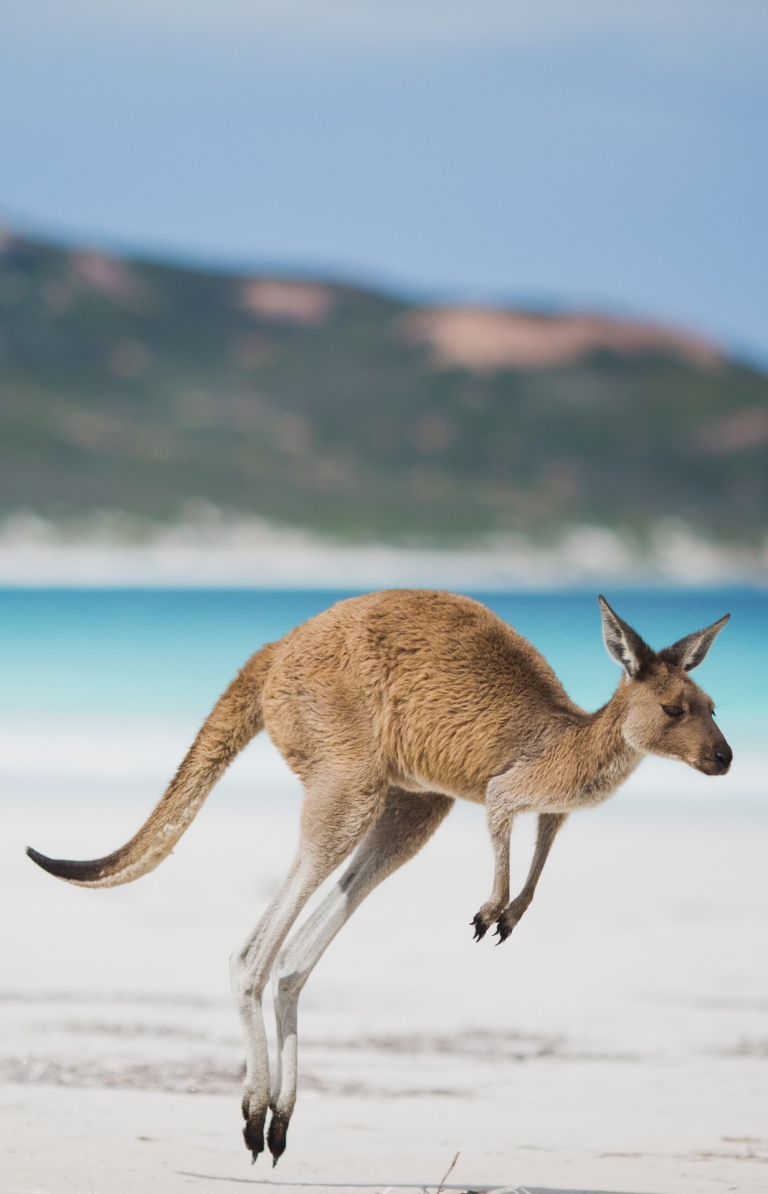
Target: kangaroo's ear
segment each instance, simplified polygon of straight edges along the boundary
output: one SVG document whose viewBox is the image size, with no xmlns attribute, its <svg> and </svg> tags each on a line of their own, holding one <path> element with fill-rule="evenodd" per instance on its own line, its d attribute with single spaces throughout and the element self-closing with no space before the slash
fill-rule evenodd
<svg viewBox="0 0 768 1194">
<path fill-rule="evenodd" d="M 661 658 L 689 672 L 703 662 L 716 636 L 729 620 L 730 614 L 726 615 L 705 629 L 693 633 L 681 639 L 660 653 Z"/>
<path fill-rule="evenodd" d="M 653 655 L 652 651 L 637 633 L 612 610 L 602 594 L 598 599 L 601 611 L 604 640 L 609 654 L 622 666 L 631 678 L 637 675 L 644 663 L 649 662 Z"/>
</svg>

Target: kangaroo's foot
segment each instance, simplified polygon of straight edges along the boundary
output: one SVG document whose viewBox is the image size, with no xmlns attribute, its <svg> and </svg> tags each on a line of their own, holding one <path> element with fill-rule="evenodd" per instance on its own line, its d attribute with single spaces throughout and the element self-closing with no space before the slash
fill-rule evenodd
<svg viewBox="0 0 768 1194">
<path fill-rule="evenodd" d="M 479 941 L 485 936 L 489 926 L 482 918 L 480 913 L 478 912 L 470 923 L 470 924 L 474 929 L 474 940 Z"/>
<path fill-rule="evenodd" d="M 495 934 L 499 939 L 497 946 L 507 939 L 519 921 L 526 910 L 530 901 L 518 897 L 506 907 L 498 918 Z"/>
<path fill-rule="evenodd" d="M 267 1136 L 267 1144 L 273 1159 L 273 1169 L 285 1150 L 287 1130 L 289 1125 L 289 1118 L 273 1109 Z"/>
<path fill-rule="evenodd" d="M 248 1091 L 243 1096 L 241 1107 L 243 1116 L 246 1122 L 243 1131 L 245 1145 L 252 1155 L 252 1163 L 256 1162 L 260 1153 L 264 1151 L 265 1144 L 264 1137 L 264 1130 L 267 1108 L 258 1108 Z"/>
<path fill-rule="evenodd" d="M 504 907 L 503 903 L 493 903 L 489 902 L 484 904 L 472 920 L 471 925 L 474 929 L 474 940 L 479 941 L 484 937 L 490 927 L 503 913 Z"/>
</svg>

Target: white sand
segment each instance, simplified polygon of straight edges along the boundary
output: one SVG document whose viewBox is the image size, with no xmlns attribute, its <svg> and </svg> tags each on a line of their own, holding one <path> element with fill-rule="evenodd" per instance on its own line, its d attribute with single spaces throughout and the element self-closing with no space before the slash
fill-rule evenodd
<svg viewBox="0 0 768 1194">
<path fill-rule="evenodd" d="M 261 747 L 223 782 L 170 860 L 138 884 L 109 891 L 85 891 L 55 882 L 22 857 L 25 843 L 64 857 L 93 856 L 119 845 L 138 826 L 158 790 L 165 749 L 158 748 L 151 776 L 126 764 L 122 783 L 85 796 L 74 791 L 75 768 L 61 795 L 45 779 L 46 759 L 5 777 L 0 876 L 0 1106 L 0 1192 L 129 1194 L 229 1188 L 241 1182 L 435 1186 L 458 1149 L 461 1154 L 450 1184 L 644 1192 L 768 1191 L 768 951 L 764 942 L 768 899 L 768 817 L 757 804 L 739 803 L 737 780 L 708 781 L 660 763 L 604 809 L 575 815 L 556 844 L 534 904 L 506 945 L 473 944 L 469 922 L 491 884 L 491 859 L 480 809 L 458 809 L 419 858 L 372 896 L 333 945 L 308 985 L 301 1011 L 301 1088 L 287 1151 L 274 1174 L 265 1160 L 252 1169 L 239 1135 L 238 1075 L 243 1053 L 227 980 L 227 954 L 252 925 L 286 865 L 296 837 L 297 796 Z M 514 831 L 518 880 L 528 863 L 532 825 Z M 667 802 L 658 783 L 690 792 L 686 801 Z M 254 762 L 262 763 L 266 781 L 249 788 Z"/>
</svg>

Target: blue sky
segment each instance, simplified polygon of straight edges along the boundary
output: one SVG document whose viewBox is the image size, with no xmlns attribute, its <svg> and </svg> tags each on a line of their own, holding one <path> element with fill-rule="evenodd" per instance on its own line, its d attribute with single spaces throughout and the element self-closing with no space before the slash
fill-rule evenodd
<svg viewBox="0 0 768 1194">
<path fill-rule="evenodd" d="M 644 314 L 707 332 L 737 351 L 768 365 L 768 162 L 768 5 L 759 0 L 404 0 L 153 0 L 22 0 L 4 0 L 0 52 L 0 220 L 65 239 L 209 263 L 334 274 L 426 297 L 523 300 Z"/>
</svg>

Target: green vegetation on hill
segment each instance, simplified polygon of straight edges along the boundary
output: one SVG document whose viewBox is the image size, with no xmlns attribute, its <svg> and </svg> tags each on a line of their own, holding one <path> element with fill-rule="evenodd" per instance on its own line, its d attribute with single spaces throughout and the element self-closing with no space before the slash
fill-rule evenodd
<svg viewBox="0 0 768 1194">
<path fill-rule="evenodd" d="M 414 307 L 363 289 L 310 283 L 292 288 L 280 283 L 68 252 L 21 238 L 7 238 L 0 248 L 0 514 L 24 508 L 62 519 L 102 509 L 122 510 L 144 519 L 176 519 L 195 498 L 223 509 L 346 536 L 449 541 L 479 533 L 521 531 L 544 537 L 571 523 L 595 523 L 642 533 L 660 517 L 679 517 L 709 535 L 748 541 L 763 533 L 768 521 L 768 378 L 738 363 L 698 364 L 671 349 L 620 352 L 605 349 L 555 367 L 474 369 L 437 364 L 430 348 L 404 332 Z"/>
</svg>

